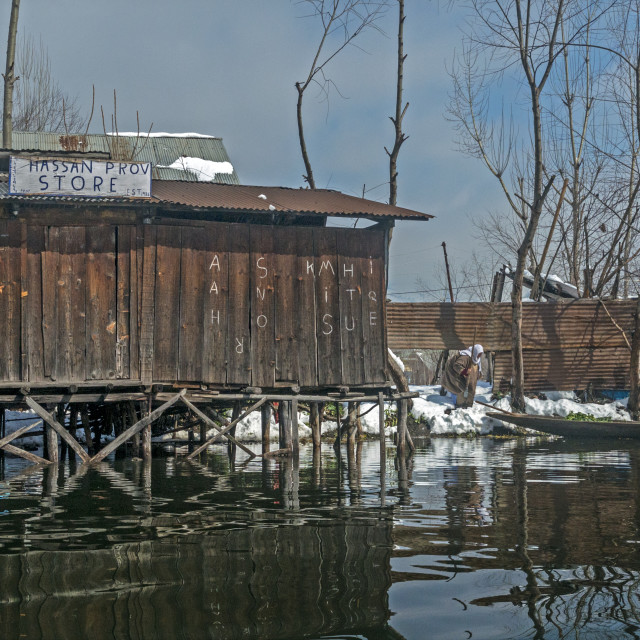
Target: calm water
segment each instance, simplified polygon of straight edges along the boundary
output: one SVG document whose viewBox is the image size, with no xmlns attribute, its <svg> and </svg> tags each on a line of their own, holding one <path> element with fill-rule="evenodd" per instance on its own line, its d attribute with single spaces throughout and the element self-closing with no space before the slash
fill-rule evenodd
<svg viewBox="0 0 640 640">
<path fill-rule="evenodd" d="M 389 447 L 382 493 L 377 442 L 365 443 L 351 459 L 344 448 L 339 461 L 330 446 L 314 459 L 310 448 L 304 449 L 298 465 L 290 459 L 231 465 L 221 448 L 196 464 L 169 457 L 155 459 L 149 467 L 139 461 L 119 460 L 90 470 L 67 462 L 56 469 L 34 470 L 7 456 L 0 472 L 0 637 L 81 639 L 318 638 L 416 639 L 581 638 L 640 638 L 640 447 L 619 443 L 588 446 L 548 441 L 437 439 L 425 442 L 406 469 L 397 469 Z"/>
</svg>

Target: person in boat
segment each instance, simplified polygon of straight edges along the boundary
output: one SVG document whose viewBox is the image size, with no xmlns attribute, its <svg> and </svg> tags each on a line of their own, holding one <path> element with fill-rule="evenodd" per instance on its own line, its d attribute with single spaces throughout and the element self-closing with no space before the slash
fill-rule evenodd
<svg viewBox="0 0 640 640">
<path fill-rule="evenodd" d="M 454 356 L 449 359 L 443 373 L 441 395 L 448 391 L 456 396 L 456 408 L 469 407 L 473 405 L 477 382 L 481 374 L 481 357 L 483 353 L 483 345 L 477 344 L 460 351 Z"/>
</svg>

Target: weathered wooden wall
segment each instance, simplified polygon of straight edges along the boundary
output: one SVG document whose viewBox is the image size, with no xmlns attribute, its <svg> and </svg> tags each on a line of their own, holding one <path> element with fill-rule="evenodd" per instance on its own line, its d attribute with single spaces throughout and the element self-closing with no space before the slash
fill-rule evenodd
<svg viewBox="0 0 640 640">
<path fill-rule="evenodd" d="M 525 389 L 529 391 L 585 389 L 589 385 L 598 388 L 628 388 L 630 353 L 627 342 L 631 340 L 636 300 L 599 301 L 593 298 L 568 302 L 542 303 L 523 303 L 522 337 L 525 374 Z M 462 349 L 475 342 L 482 344 L 485 350 L 495 352 L 494 385 L 508 388 L 512 377 L 511 346 L 511 303 L 393 303 L 388 305 L 387 320 L 389 347 L 393 349 L 421 348 L 426 349 Z"/>
<path fill-rule="evenodd" d="M 71 382 L 138 379 L 144 382 L 188 382 L 215 385 L 249 385 L 267 388 L 289 383 L 307 387 L 378 384 L 386 381 L 386 339 L 384 327 L 384 232 L 376 231 L 198 222 L 157 224 L 94 224 L 78 215 L 78 224 L 45 225 L 30 221 L 0 219 L 0 341 L 4 347 L 0 362 L 0 382 Z"/>
</svg>

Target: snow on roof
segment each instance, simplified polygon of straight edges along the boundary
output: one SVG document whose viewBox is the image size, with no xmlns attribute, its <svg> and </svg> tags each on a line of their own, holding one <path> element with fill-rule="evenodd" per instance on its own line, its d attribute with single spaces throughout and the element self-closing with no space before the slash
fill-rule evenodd
<svg viewBox="0 0 640 640">
<path fill-rule="evenodd" d="M 194 157 L 182 156 L 170 165 L 166 166 L 158 165 L 160 167 L 192 172 L 197 176 L 198 181 L 203 182 L 210 182 L 215 180 L 217 174 L 233 174 L 233 167 L 231 163 L 227 161 L 220 162 L 212 161 Z"/>
<path fill-rule="evenodd" d="M 148 133 L 146 132 L 107 132 L 106 135 L 110 136 L 133 137 L 165 137 L 188 138 L 216 138 L 216 136 L 191 132 L 179 133 L 157 132 Z"/>
</svg>

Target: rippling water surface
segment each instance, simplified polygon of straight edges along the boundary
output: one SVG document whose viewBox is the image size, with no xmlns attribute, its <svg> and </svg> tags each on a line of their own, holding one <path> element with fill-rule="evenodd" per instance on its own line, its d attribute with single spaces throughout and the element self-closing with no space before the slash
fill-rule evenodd
<svg viewBox="0 0 640 640">
<path fill-rule="evenodd" d="M 8 456 L 0 467 L 0 638 L 236 639 L 361 638 L 372 639 L 640 638 L 640 448 L 623 442 L 583 445 L 558 441 L 435 439 L 424 442 L 406 465 L 397 463 L 390 448 L 381 478 L 378 442 L 362 443 L 351 456 L 344 447 L 339 458 L 330 446 L 314 457 L 311 447 L 303 449 L 299 461 L 284 459 L 229 462 L 223 447 L 194 463 L 171 457 L 155 458 L 150 466 L 134 460 L 116 460 L 91 469 L 67 462 L 54 469 L 29 468 Z"/>
</svg>

